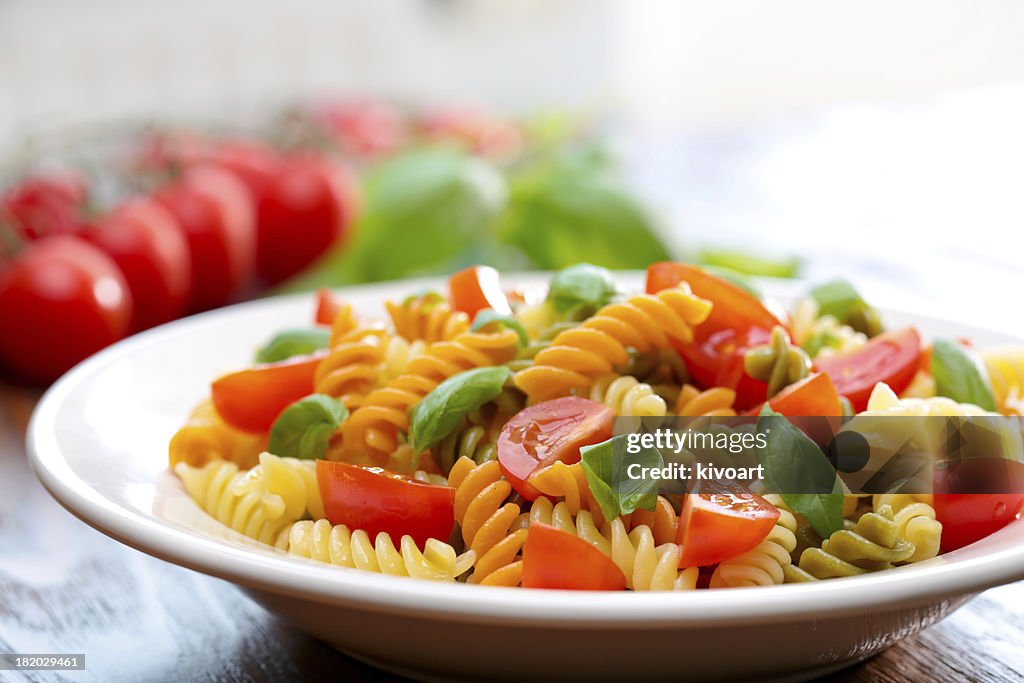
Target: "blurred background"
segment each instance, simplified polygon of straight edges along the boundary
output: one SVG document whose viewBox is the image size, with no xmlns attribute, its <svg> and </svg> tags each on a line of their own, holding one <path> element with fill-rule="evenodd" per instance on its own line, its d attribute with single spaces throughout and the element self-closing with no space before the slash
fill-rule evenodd
<svg viewBox="0 0 1024 683">
<path fill-rule="evenodd" d="M 1024 6 L 1010 0 L 963 3 L 917 1 L 837 5 L 803 1 L 710 3 L 686 1 L 536 0 L 301 0 L 293 3 L 165 0 L 0 0 L 0 138 L 5 188 L 16 188 L 24 177 L 70 163 L 87 178 L 90 202 L 80 221 L 92 224 L 133 195 L 156 192 L 196 159 L 223 162 L 219 141 L 244 137 L 293 154 L 327 156 L 350 169 L 362 191 L 343 200 L 343 237 L 299 269 L 292 264 L 232 292 L 229 299 L 279 291 L 452 270 L 475 260 L 509 268 L 552 268 L 582 259 L 631 268 L 668 256 L 709 262 L 754 274 L 851 279 L 876 303 L 942 312 L 1024 334 L 1024 323 L 1004 298 L 1022 283 L 1024 118 Z M 420 257 L 415 242 L 391 260 L 378 252 L 418 236 L 438 252 Z M 431 158 L 425 147 L 458 141 L 469 159 Z"/>
</svg>

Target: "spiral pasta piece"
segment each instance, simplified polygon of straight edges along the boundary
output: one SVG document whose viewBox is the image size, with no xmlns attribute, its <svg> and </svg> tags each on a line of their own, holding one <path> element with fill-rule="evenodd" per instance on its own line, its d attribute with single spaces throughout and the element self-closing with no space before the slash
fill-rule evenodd
<svg viewBox="0 0 1024 683">
<path fill-rule="evenodd" d="M 409 430 L 409 410 L 445 379 L 469 369 L 504 364 L 514 355 L 518 337 L 514 331 L 506 329 L 495 333 L 464 333 L 452 340 L 435 342 L 410 361 L 404 373 L 367 395 L 360 407 L 351 414 L 341 428 L 343 450 L 368 456 L 375 460 L 383 461 L 398 447 L 398 432 Z"/>
<path fill-rule="evenodd" d="M 651 417 L 660 417 L 667 415 L 667 407 L 664 399 L 657 395 L 651 386 L 640 382 L 634 377 L 627 375 L 608 374 L 597 378 L 590 389 L 590 399 L 602 403 L 613 410 L 618 416 Z"/>
<path fill-rule="evenodd" d="M 669 500 L 659 495 L 656 501 L 655 509 L 651 511 L 638 509 L 629 515 L 621 517 L 630 531 L 639 526 L 647 526 L 652 530 L 656 545 L 662 545 L 666 543 L 674 543 L 677 537 L 679 520 L 676 512 Z"/>
<path fill-rule="evenodd" d="M 364 530 L 351 530 L 343 524 L 332 526 L 329 521 L 323 519 L 315 522 L 309 520 L 296 522 L 288 530 L 288 550 L 290 554 L 344 567 L 377 573 L 438 581 L 452 581 L 471 568 L 476 554 L 471 550 L 458 556 L 452 546 L 437 539 L 428 539 L 422 552 L 410 535 L 403 536 L 397 549 L 389 533 L 380 532 L 373 542 Z"/>
<path fill-rule="evenodd" d="M 539 470 L 529 478 L 529 483 L 544 495 L 556 498 L 562 498 L 573 516 L 581 510 L 589 510 L 596 520 L 598 525 L 603 526 L 604 519 L 599 506 L 593 497 L 584 471 L 580 463 L 568 465 L 561 461 L 557 461 Z"/>
<path fill-rule="evenodd" d="M 693 295 L 684 283 L 678 287 L 665 290 L 653 295 L 645 294 L 607 305 L 577 327 L 558 334 L 550 346 L 537 354 L 532 366 L 516 373 L 514 382 L 533 402 L 589 390 L 595 379 L 627 364 L 629 360 L 628 347 L 643 352 L 653 349 L 669 348 L 671 339 L 687 343 L 693 339 L 692 327 L 704 321 L 710 313 L 711 303 Z"/>
<path fill-rule="evenodd" d="M 801 555 L 798 571 L 787 572 L 787 581 L 801 581 L 851 576 L 889 568 L 907 560 L 916 552 L 913 544 L 901 538 L 891 506 L 883 505 L 877 511 L 864 514 L 851 528 L 836 531 L 818 548 L 809 548 Z"/>
<path fill-rule="evenodd" d="M 287 531 L 291 524 L 308 515 L 323 516 L 323 507 L 316 481 L 315 462 L 283 458 L 264 453 L 261 457 L 261 464 L 248 471 L 240 471 L 235 462 L 213 461 L 198 469 L 182 462 L 174 468 L 189 495 L 203 509 L 218 521 L 239 533 L 267 544 L 283 548 L 287 540 Z"/>
<path fill-rule="evenodd" d="M 453 310 L 449 302 L 442 296 L 436 293 L 428 293 L 409 297 L 401 303 L 386 301 L 386 307 L 397 334 L 409 342 L 420 340 L 430 343 L 450 340 L 470 330 L 470 318 L 465 312 Z"/>
<path fill-rule="evenodd" d="M 315 392 L 340 398 L 349 410 L 357 408 L 370 391 L 398 375 L 421 348 L 410 344 L 401 337 L 388 335 L 380 330 L 357 330 L 349 336 L 341 339 L 318 364 L 314 377 Z"/>
<path fill-rule="evenodd" d="M 1024 415 L 1024 346 L 1005 346 L 999 348 L 983 351 L 981 357 L 988 373 L 992 388 L 1001 412 L 1008 415 Z"/>
<path fill-rule="evenodd" d="M 528 534 L 526 529 L 512 529 L 521 512 L 518 504 L 506 502 L 512 490 L 508 481 L 503 478 L 497 460 L 478 465 L 470 459 L 463 457 L 458 460 L 449 474 L 448 484 L 455 488 L 454 511 L 456 520 L 461 527 L 463 539 L 469 549 L 475 552 L 477 559 L 471 581 L 479 584 L 513 586 L 521 583 L 522 563 L 519 556 Z"/>
<path fill-rule="evenodd" d="M 266 448 L 267 436 L 250 434 L 230 427 L 219 416 L 210 400 L 205 400 L 196 406 L 185 425 L 178 429 L 169 444 L 169 463 L 172 468 L 181 461 L 197 468 L 217 459 L 230 461 L 245 469 L 252 467 L 256 464 L 260 452 Z"/>
<path fill-rule="evenodd" d="M 878 494 L 873 497 L 872 507 L 877 511 L 888 505 L 894 512 L 894 521 L 897 527 L 899 538 L 912 544 L 915 549 L 913 554 L 904 561 L 909 564 L 938 556 L 941 544 L 942 524 L 937 519 L 936 512 L 931 503 L 932 496 L 928 494 Z"/>
<path fill-rule="evenodd" d="M 792 563 L 791 554 L 797 546 L 797 540 L 795 534 L 797 523 L 795 516 L 787 509 L 780 509 L 780 517 L 766 538 L 753 550 L 720 563 L 712 575 L 710 586 L 714 588 L 741 587 L 776 585 L 783 583 L 785 579 L 785 568 Z"/>
<path fill-rule="evenodd" d="M 788 335 L 783 327 L 776 325 L 771 332 L 771 338 L 768 344 L 752 347 L 744 353 L 744 370 L 753 378 L 768 384 L 768 397 L 773 396 L 787 386 L 808 376 L 811 366 L 811 360 L 807 353 L 799 347 L 790 344 Z"/>
<path fill-rule="evenodd" d="M 701 391 L 691 385 L 687 384 L 680 391 L 675 407 L 676 415 L 683 417 L 696 417 L 700 416 L 719 417 L 731 417 L 736 415 L 733 405 L 736 397 L 735 391 L 725 387 L 716 387 Z"/>
</svg>

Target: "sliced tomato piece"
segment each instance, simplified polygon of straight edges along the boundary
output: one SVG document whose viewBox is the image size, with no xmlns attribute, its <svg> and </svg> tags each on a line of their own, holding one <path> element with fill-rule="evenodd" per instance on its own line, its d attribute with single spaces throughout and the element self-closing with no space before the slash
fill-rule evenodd
<svg viewBox="0 0 1024 683">
<path fill-rule="evenodd" d="M 788 417 L 809 416 L 842 416 L 842 407 L 837 390 L 827 373 L 813 373 L 806 378 L 786 387 L 768 401 L 773 410 Z"/>
<path fill-rule="evenodd" d="M 934 470 L 934 506 L 938 520 L 942 523 L 941 552 L 945 553 L 971 544 L 999 530 L 1013 521 L 1024 517 L 1024 464 L 1012 460 L 997 458 L 964 459 L 963 461 Z"/>
<path fill-rule="evenodd" d="M 780 515 L 778 509 L 758 495 L 743 491 L 740 487 L 722 485 L 710 492 L 689 494 L 685 496 L 677 534 L 677 543 L 681 546 L 680 567 L 707 566 L 738 556 L 756 547 L 767 537 Z"/>
<path fill-rule="evenodd" d="M 319 288 L 316 294 L 316 301 L 315 324 L 328 326 L 332 325 L 341 308 L 341 303 L 328 288 Z"/>
<path fill-rule="evenodd" d="M 857 412 L 864 411 L 871 393 L 878 381 L 886 383 L 898 395 L 909 386 L 918 369 L 921 353 L 921 338 L 913 326 L 900 330 L 884 333 L 873 338 L 864 346 L 850 353 L 823 356 L 815 360 L 814 369 L 829 375 L 838 393 L 848 398 Z"/>
<path fill-rule="evenodd" d="M 736 408 L 743 409 L 763 402 L 767 395 L 767 385 L 748 376 L 743 369 L 743 354 L 747 348 L 768 342 L 772 328 L 783 323 L 753 295 L 736 285 L 693 265 L 673 262 L 662 262 L 651 265 L 647 271 L 646 292 L 653 293 L 675 286 L 684 281 L 689 285 L 694 294 L 712 302 L 713 306 L 708 319 L 694 329 L 694 340 L 688 344 L 676 343 L 676 348 L 682 356 L 693 379 L 702 387 L 725 386 L 736 391 Z"/>
<path fill-rule="evenodd" d="M 211 398 L 217 412 L 225 422 L 239 430 L 254 433 L 266 433 L 282 410 L 294 402 L 314 392 L 314 373 L 324 353 L 294 357 L 278 363 L 264 364 L 222 376 L 211 384 Z"/>
<path fill-rule="evenodd" d="M 626 579 L 621 569 L 607 556 L 589 543 L 570 533 L 545 524 L 533 523 L 530 528 L 523 552 L 522 587 L 547 589 L 620 591 L 626 589 Z"/>
<path fill-rule="evenodd" d="M 327 519 L 333 524 L 344 524 L 353 530 L 364 530 L 372 540 L 381 532 L 390 534 L 396 545 L 403 536 L 410 535 L 421 549 L 430 537 L 447 542 L 454 527 L 454 488 L 430 484 L 379 468 L 353 465 L 347 463 L 317 460 L 317 477 Z"/>
<path fill-rule="evenodd" d="M 541 493 L 527 481 L 534 472 L 557 461 L 573 464 L 580 460 L 579 448 L 608 440 L 612 435 L 614 411 L 600 403 L 571 395 L 535 404 L 521 411 L 506 423 L 497 441 L 497 458 L 503 474 L 517 492 L 528 500 L 535 500 Z"/>
<path fill-rule="evenodd" d="M 452 275 L 449 281 L 452 305 L 454 309 L 465 312 L 472 318 L 478 311 L 489 308 L 505 315 L 511 314 L 511 310 L 507 296 L 501 288 L 498 271 L 494 267 L 478 265 L 467 268 Z"/>
</svg>

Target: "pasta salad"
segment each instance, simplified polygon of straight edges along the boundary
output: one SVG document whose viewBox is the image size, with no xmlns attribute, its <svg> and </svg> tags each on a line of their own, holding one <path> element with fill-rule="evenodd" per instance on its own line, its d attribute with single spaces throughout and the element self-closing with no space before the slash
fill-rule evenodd
<svg viewBox="0 0 1024 683">
<path fill-rule="evenodd" d="M 692 590 L 774 585 L 851 576 L 921 562 L 977 540 L 1020 516 L 1024 495 L 1012 492 L 966 495 L 932 492 L 865 493 L 843 488 L 813 498 L 755 487 L 707 487 L 680 493 L 654 486 L 628 495 L 611 485 L 610 451 L 621 419 L 738 419 L 823 417 L 839 424 L 853 416 L 1012 416 L 1024 413 L 1024 346 L 976 352 L 961 340 L 923 340 L 916 328 L 886 329 L 875 310 L 846 281 L 825 282 L 786 312 L 734 274 L 666 261 L 648 267 L 645 292 L 624 292 L 610 271 L 584 263 L 555 273 L 547 290 L 504 290 L 496 270 L 480 265 L 453 274 L 445 291 L 420 291 L 384 304 L 386 319 L 367 318 L 326 290 L 317 294 L 315 326 L 281 331 L 259 348 L 252 366 L 221 376 L 169 443 L 170 465 L 195 503 L 226 526 L 287 553 L 341 567 L 432 580 L 512 587 L 607 590 Z M 814 433 L 792 427 L 789 442 L 814 448 Z"/>
</svg>

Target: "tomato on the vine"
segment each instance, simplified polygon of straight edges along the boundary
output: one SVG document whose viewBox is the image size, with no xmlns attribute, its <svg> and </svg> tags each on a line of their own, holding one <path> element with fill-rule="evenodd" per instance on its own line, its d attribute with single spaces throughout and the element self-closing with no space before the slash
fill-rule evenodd
<svg viewBox="0 0 1024 683">
<path fill-rule="evenodd" d="M 248 284 L 254 272 L 256 240 L 255 218 L 250 196 L 244 184 L 231 173 L 212 165 L 187 168 L 180 180 L 159 190 L 154 196 L 176 219 L 186 237 L 191 257 L 191 293 L 190 310 L 198 312 L 226 304 Z"/>
<path fill-rule="evenodd" d="M 12 264 L 0 272 L 0 360 L 15 376 L 37 383 L 49 383 L 86 357 L 125 336 L 130 331 L 131 297 L 127 283 L 117 265 L 103 252 L 77 236 L 59 235 L 42 238 L 28 245 Z"/>
<path fill-rule="evenodd" d="M 191 265 L 188 244 L 182 229 L 172 214 L 153 198 L 143 198 L 128 201 L 108 215 L 99 219 L 82 235 L 110 256 L 122 271 L 131 291 L 134 305 L 132 328 L 137 331 L 175 319 L 185 312 L 190 295 Z"/>
</svg>

